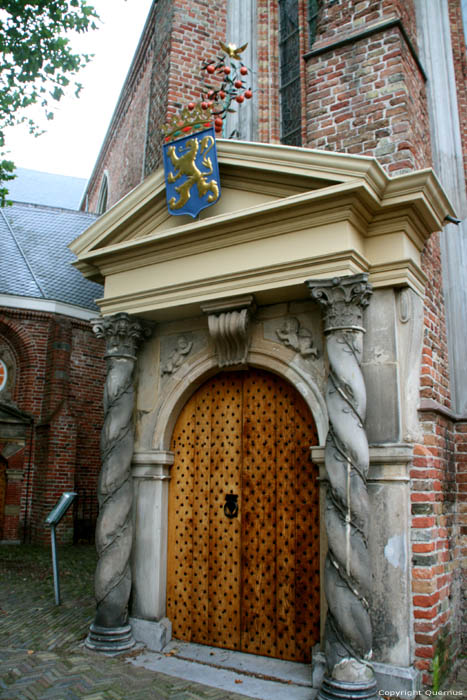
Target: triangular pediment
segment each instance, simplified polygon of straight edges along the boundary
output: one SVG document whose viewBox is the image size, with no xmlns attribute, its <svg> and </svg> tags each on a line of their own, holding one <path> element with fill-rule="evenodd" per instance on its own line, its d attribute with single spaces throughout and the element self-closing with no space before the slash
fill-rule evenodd
<svg viewBox="0 0 467 700">
<path fill-rule="evenodd" d="M 104 315 L 121 311 L 145 314 L 152 319 L 200 312 L 200 303 L 241 293 L 254 294 L 258 303 L 269 303 L 301 297 L 304 279 L 322 276 L 368 273 L 374 285 L 407 285 L 423 295 L 425 277 L 421 264 L 421 253 L 429 235 L 441 228 L 444 217 L 454 212 L 433 172 L 428 169 L 390 178 L 375 158 L 281 146 L 219 140 L 218 149 L 222 195 L 218 203 L 203 210 L 198 218 L 170 215 L 167 210 L 164 175 L 160 168 L 103 215 L 70 246 L 77 257 L 76 267 L 88 278 L 105 282 L 104 297 L 97 301 Z"/>
<path fill-rule="evenodd" d="M 248 215 L 271 204 L 309 193 L 326 190 L 335 186 L 358 181 L 367 182 L 371 189 L 381 190 L 386 182 L 386 176 L 375 159 L 290 147 L 223 140 L 217 141 L 221 186 L 221 197 L 215 205 L 202 210 L 196 222 L 231 216 Z M 160 168 L 99 218 L 91 227 L 70 246 L 74 253 L 79 257 L 127 242 L 169 231 L 188 229 L 195 223 L 189 215 L 173 216 L 167 210 L 164 174 Z"/>
</svg>

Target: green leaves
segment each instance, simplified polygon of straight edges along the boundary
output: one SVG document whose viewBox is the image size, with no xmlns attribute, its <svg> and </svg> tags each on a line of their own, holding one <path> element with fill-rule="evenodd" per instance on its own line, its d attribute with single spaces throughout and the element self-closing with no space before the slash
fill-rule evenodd
<svg viewBox="0 0 467 700">
<path fill-rule="evenodd" d="M 99 18 L 95 9 L 84 0 L 0 0 L 0 149 L 4 144 L 4 128 L 26 121 L 20 110 L 39 102 L 44 109 L 48 119 L 53 117 L 49 102 L 60 100 L 74 75 L 91 60 L 89 55 L 72 53 L 68 36 L 72 32 L 82 33 L 96 28 L 95 20 Z M 14 167 L 10 160 L 0 160 L 0 183 L 12 180 Z M 0 188 L 0 206 L 5 203 L 6 187 Z M 41 133 L 33 121 L 29 120 L 30 133 Z M 79 94 L 81 84 L 74 82 L 75 94 Z M 0 159 L 6 154 L 0 152 Z"/>
</svg>

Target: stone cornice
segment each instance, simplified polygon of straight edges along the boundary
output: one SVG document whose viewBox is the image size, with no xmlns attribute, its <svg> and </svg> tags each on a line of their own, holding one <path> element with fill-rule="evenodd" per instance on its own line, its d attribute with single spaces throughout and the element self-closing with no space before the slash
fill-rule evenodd
<svg viewBox="0 0 467 700">
<path fill-rule="evenodd" d="M 446 215 L 455 213 L 433 172 L 426 170 L 389 178 L 374 158 L 289 147 L 221 140 L 218 144 L 222 174 L 232 186 L 225 185 L 223 199 L 194 222 L 186 217 L 170 217 L 166 210 L 163 173 L 160 169 L 108 211 L 70 246 L 79 259 L 74 265 L 92 279 L 105 279 L 105 298 L 98 303 L 104 314 L 130 311 L 163 320 L 169 309 L 178 307 L 176 313 L 199 313 L 199 304 L 216 298 L 259 293 L 258 303 L 271 303 L 303 295 L 300 285 L 306 278 L 368 273 L 373 286 L 408 286 L 423 296 L 425 282 L 420 255 L 430 234 L 441 229 Z"/>
<path fill-rule="evenodd" d="M 433 413 L 440 416 L 454 423 L 467 421 L 467 416 L 456 413 L 450 409 L 440 404 L 436 401 L 432 399 L 421 399 L 418 411 L 421 413 Z"/>
</svg>

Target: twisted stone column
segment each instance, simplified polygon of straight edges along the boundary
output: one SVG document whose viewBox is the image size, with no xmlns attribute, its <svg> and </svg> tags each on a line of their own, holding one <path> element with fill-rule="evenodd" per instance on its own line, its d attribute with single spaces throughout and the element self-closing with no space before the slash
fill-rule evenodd
<svg viewBox="0 0 467 700">
<path fill-rule="evenodd" d="M 325 522 L 328 541 L 328 551 L 325 564 L 324 584 L 328 607 L 325 630 L 325 649 L 327 670 L 318 698 L 377 698 L 373 669 L 369 663 L 372 650 L 372 634 L 369 611 L 369 600 L 371 589 L 371 569 L 368 546 L 369 501 L 366 481 L 369 465 L 368 442 L 363 424 L 366 412 L 366 391 L 361 369 L 363 328 L 362 323 L 362 311 L 369 303 L 371 288 L 364 274 L 325 280 L 307 280 L 311 296 L 322 308 L 329 366 L 326 400 L 330 425 L 325 448 L 325 463 L 328 483 L 325 507 Z"/>
<path fill-rule="evenodd" d="M 128 603 L 131 587 L 130 557 L 133 537 L 132 518 L 132 504 L 131 461 L 133 453 L 134 433 L 133 419 L 134 401 L 133 377 L 137 345 L 149 331 L 141 322 L 125 313 L 119 313 L 109 317 L 92 321 L 93 329 L 97 337 L 106 339 L 106 350 L 107 372 L 104 393 L 104 423 L 101 435 L 101 453 L 102 463 L 98 486 L 99 514 L 96 529 L 96 546 L 98 557 L 95 579 L 96 614 L 86 641 L 86 647 L 100 651 L 121 651 L 132 647 L 135 643 L 128 620 Z"/>
</svg>

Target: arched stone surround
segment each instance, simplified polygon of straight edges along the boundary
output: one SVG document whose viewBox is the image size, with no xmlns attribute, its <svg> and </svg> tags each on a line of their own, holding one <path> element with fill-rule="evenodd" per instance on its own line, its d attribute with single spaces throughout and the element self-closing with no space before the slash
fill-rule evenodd
<svg viewBox="0 0 467 700">
<path fill-rule="evenodd" d="M 133 550 L 133 589 L 132 620 L 137 636 L 142 626 L 141 620 L 159 622 L 165 618 L 167 562 L 168 491 L 173 456 L 170 447 L 173 430 L 180 412 L 193 393 L 208 379 L 220 371 L 212 341 L 206 337 L 207 319 L 194 319 L 191 325 L 196 330 L 190 331 L 190 320 L 184 322 L 186 333 L 197 335 L 202 348 L 189 357 L 167 378 L 154 376 L 154 383 L 158 382 L 158 395 L 151 412 L 138 411 L 137 415 L 147 423 L 140 433 L 133 459 L 133 476 L 135 503 L 135 540 Z M 328 428 L 328 420 L 323 391 L 325 372 L 318 312 L 309 313 L 314 305 L 308 301 L 294 305 L 283 304 L 264 309 L 259 309 L 251 330 L 252 339 L 247 358 L 247 365 L 268 371 L 280 376 L 292 384 L 305 400 L 315 421 L 320 444 L 324 444 Z M 305 357 L 278 340 L 277 331 L 282 327 L 285 318 L 296 319 L 302 327 L 307 326 L 317 344 L 316 352 Z M 171 334 L 164 335 L 164 328 L 159 336 L 157 329 L 152 343 L 161 358 L 164 343 Z M 153 626 L 151 634 L 166 639 L 167 621 Z M 160 362 L 158 375 L 163 371 L 164 363 Z M 151 355 L 151 344 L 148 342 L 147 353 Z M 143 349 L 142 369 L 146 363 Z"/>
</svg>

